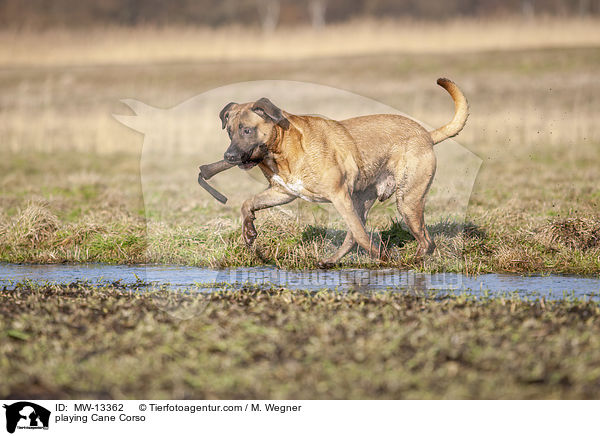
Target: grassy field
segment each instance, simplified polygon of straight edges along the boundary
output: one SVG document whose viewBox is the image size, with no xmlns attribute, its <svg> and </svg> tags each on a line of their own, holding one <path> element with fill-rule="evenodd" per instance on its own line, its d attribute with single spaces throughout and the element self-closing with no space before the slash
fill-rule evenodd
<svg viewBox="0 0 600 436">
<path fill-rule="evenodd" d="M 534 20 L 516 16 L 499 19 L 453 19 L 440 22 L 405 20 L 384 21 L 363 19 L 355 21 L 329 25 L 318 31 L 308 26 L 281 27 L 272 32 L 262 32 L 257 28 L 234 26 L 217 28 L 177 27 L 129 27 L 89 28 L 80 31 L 53 28 L 45 30 L 0 30 L 0 66 L 115 65 L 184 62 L 235 62 L 251 53 L 255 61 L 291 60 L 398 53 L 424 53 L 435 55 L 443 52 L 456 54 L 460 53 L 523 49 L 597 47 L 600 43 L 600 36 L 597 31 L 598 19 L 594 17 L 539 17 Z"/>
<path fill-rule="evenodd" d="M 571 48 L 540 36 L 537 45 L 528 32 L 528 44 L 492 47 L 485 44 L 460 51 L 459 23 L 448 32 L 448 50 L 431 51 L 415 43 L 427 32 L 427 26 L 413 27 L 412 49 L 391 51 L 385 54 L 343 53 L 344 57 L 327 57 L 325 53 L 304 54 L 301 59 L 215 60 L 211 56 L 171 59 L 160 54 L 165 47 L 158 44 L 156 57 L 111 62 L 93 57 L 102 45 L 92 45 L 89 56 L 71 34 L 50 34 L 47 41 L 62 41 L 56 57 L 43 58 L 36 64 L 6 54 L 31 42 L 35 35 L 13 35 L 13 43 L 4 46 L 0 82 L 0 150 L 0 260 L 14 262 L 150 262 L 216 266 L 271 264 L 289 268 L 314 267 L 317 259 L 341 243 L 343 225 L 336 217 L 324 228 L 306 219 L 315 213 L 307 204 L 290 210 L 258 213 L 258 251 L 247 251 L 241 244 L 239 211 L 240 199 L 223 208 L 200 194 L 194 179 L 159 187 L 155 201 L 161 208 L 161 220 L 146 219 L 140 179 L 139 158 L 143 136 L 115 122 L 110 113 L 129 113 L 118 100 L 131 97 L 161 108 L 168 108 L 209 89 L 244 80 L 279 79 L 313 82 L 344 89 L 381 101 L 435 127 L 448 121 L 453 111 L 448 96 L 434 84 L 437 77 L 448 76 L 459 84 L 469 99 L 472 114 L 457 140 L 484 160 L 468 206 L 465 229 L 445 215 L 445 205 L 432 200 L 427 207 L 428 223 L 440 249 L 424 263 L 415 257 L 416 242 L 399 226 L 393 204 L 378 205 L 371 213 L 369 226 L 396 244 L 389 266 L 435 271 L 445 270 L 472 273 L 499 271 L 598 275 L 600 270 L 600 238 L 599 191 L 600 133 L 596 117 L 600 109 L 600 85 L 597 80 L 600 52 L 587 21 L 580 23 L 580 32 L 568 32 Z M 180 156 L 182 167 L 207 162 L 203 154 L 188 150 Z M 346 257 L 344 266 L 376 266 L 362 253 Z M 142 47 L 155 41 L 147 28 L 130 34 Z M 486 32 L 486 23 L 466 23 L 473 41 Z M 89 38 L 120 39 L 117 29 L 114 34 L 90 33 Z M 386 26 L 380 35 L 387 45 L 396 35 Z M 532 26 L 549 32 L 558 25 L 541 21 Z M 227 145 L 225 134 L 215 146 L 224 150 Z M 224 189 L 228 194 L 236 191 L 235 186 Z M 569 20 L 564 29 L 577 27 Z M 502 32 L 510 33 L 506 22 Z"/>
<path fill-rule="evenodd" d="M 559 398 L 597 399 L 600 395 L 600 310 L 597 303 L 579 300 L 529 301 L 511 298 L 477 300 L 462 295 L 436 299 L 433 295 L 308 293 L 284 290 L 267 291 L 248 289 L 210 294 L 196 294 L 177 300 L 171 293 L 140 293 L 110 286 L 98 288 L 76 283 L 68 287 L 22 285 L 15 291 L 0 290 L 0 369 L 4 375 L 0 388 L 0 398 L 197 399 L 262 398 L 283 399 L 316 398 L 325 399 L 375 398 L 420 399 L 508 399 Z M 160 309 L 173 301 L 197 315 L 184 321 Z"/>
</svg>

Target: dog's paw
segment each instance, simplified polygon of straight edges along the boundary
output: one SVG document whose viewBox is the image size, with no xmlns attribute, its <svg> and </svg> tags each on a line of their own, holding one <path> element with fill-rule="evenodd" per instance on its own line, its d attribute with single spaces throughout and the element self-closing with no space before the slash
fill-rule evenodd
<svg viewBox="0 0 600 436">
<path fill-rule="evenodd" d="M 317 268 L 322 269 L 329 269 L 335 266 L 335 263 L 327 261 L 328 260 L 317 261 Z"/>
<path fill-rule="evenodd" d="M 417 252 L 417 257 L 424 258 L 433 254 L 436 248 L 436 247 L 435 243 L 431 242 L 427 247 L 424 247 L 420 246 Z"/>
<path fill-rule="evenodd" d="M 245 242 L 248 247 L 251 247 L 255 241 L 257 237 L 257 232 L 253 223 L 253 220 L 249 219 L 245 219 L 243 223 L 242 233 Z"/>
</svg>

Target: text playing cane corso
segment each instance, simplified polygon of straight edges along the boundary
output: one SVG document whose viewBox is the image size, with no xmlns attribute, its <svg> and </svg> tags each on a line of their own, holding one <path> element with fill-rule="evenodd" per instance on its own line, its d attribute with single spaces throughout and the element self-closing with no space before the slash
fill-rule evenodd
<svg viewBox="0 0 600 436">
<path fill-rule="evenodd" d="M 435 245 L 426 228 L 424 220 L 425 197 L 436 172 L 436 160 L 433 145 L 458 134 L 465 125 L 468 115 L 468 103 L 460 89 L 449 79 L 440 79 L 436 82 L 450 93 L 455 103 L 455 116 L 449 124 L 430 132 L 414 121 L 399 115 L 371 115 L 336 121 L 314 116 L 294 115 L 283 111 L 266 98 L 244 104 L 228 103 L 220 113 L 223 129 L 227 129 L 231 142 L 224 155 L 225 162 L 246 170 L 258 165 L 269 182 L 269 188 L 245 201 L 242 206 L 243 236 L 247 245 L 251 247 L 257 235 L 253 221 L 258 210 L 288 203 L 297 198 L 313 202 L 331 202 L 346 222 L 348 229 L 344 242 L 332 256 L 321 262 L 323 268 L 338 262 L 357 243 L 375 258 L 385 258 L 386 250 L 381 244 L 371 240 L 365 229 L 366 216 L 376 200 L 384 201 L 395 194 L 397 208 L 419 245 L 419 256 L 433 253 Z"/>
</svg>

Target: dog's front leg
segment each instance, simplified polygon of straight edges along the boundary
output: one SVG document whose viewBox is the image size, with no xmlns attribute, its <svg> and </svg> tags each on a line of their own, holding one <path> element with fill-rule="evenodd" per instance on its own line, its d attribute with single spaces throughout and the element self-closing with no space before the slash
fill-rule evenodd
<svg viewBox="0 0 600 436">
<path fill-rule="evenodd" d="M 260 210 L 279 205 L 287 204 L 295 199 L 296 197 L 290 194 L 278 190 L 278 189 L 271 187 L 247 200 L 243 203 L 241 211 L 242 213 L 242 234 L 245 242 L 248 247 L 252 246 L 257 236 L 257 233 L 254 224 L 255 215 L 254 212 Z"/>
</svg>

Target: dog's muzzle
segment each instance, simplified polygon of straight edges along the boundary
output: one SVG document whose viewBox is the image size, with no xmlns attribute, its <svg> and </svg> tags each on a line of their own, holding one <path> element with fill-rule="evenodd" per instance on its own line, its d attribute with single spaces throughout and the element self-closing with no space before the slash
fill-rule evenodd
<svg viewBox="0 0 600 436">
<path fill-rule="evenodd" d="M 242 154 L 237 147 L 231 145 L 224 154 L 224 160 L 231 165 L 235 165 L 242 169 L 246 170 L 250 169 L 259 164 L 262 159 L 261 153 L 263 148 L 262 143 L 253 147 L 251 151 Z"/>
</svg>

